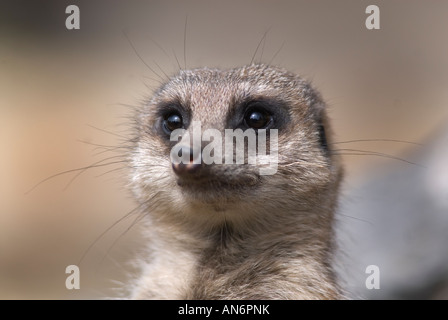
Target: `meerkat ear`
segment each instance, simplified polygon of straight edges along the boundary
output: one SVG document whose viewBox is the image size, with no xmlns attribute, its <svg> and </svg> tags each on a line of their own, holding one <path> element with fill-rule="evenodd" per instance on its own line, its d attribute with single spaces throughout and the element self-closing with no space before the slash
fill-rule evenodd
<svg viewBox="0 0 448 320">
<path fill-rule="evenodd" d="M 327 153 L 329 152 L 328 143 L 326 132 L 325 128 L 327 123 L 326 114 L 326 110 L 325 112 L 326 107 L 325 103 L 319 103 L 315 105 L 315 107 L 317 118 L 317 127 L 319 142 L 323 150 Z"/>
<path fill-rule="evenodd" d="M 325 152 L 328 152 L 328 144 L 326 135 L 325 128 L 322 122 L 318 126 L 319 141 L 321 146 Z"/>
</svg>

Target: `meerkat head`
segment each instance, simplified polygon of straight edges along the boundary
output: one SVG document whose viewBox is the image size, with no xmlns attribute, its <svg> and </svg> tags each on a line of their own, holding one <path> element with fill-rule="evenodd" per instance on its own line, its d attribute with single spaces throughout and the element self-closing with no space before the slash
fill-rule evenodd
<svg viewBox="0 0 448 320">
<path fill-rule="evenodd" d="M 256 219 L 268 221 L 270 215 L 309 211 L 316 207 L 332 207 L 339 178 L 339 167 L 332 155 L 326 134 L 329 130 L 325 110 L 325 106 L 318 93 L 303 79 L 283 69 L 261 64 L 254 64 L 234 69 L 222 70 L 205 68 L 190 70 L 182 70 L 157 90 L 150 101 L 140 109 L 137 119 L 137 134 L 132 154 L 132 186 L 135 194 L 140 202 L 147 205 L 149 212 L 160 218 L 178 222 L 214 226 L 224 223 L 237 224 L 252 222 Z M 243 146 L 233 143 L 238 140 L 244 142 Z"/>
</svg>

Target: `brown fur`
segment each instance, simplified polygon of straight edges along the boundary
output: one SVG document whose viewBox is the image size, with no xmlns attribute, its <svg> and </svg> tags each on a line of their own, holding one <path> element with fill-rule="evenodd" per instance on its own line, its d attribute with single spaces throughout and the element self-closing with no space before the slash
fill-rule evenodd
<svg viewBox="0 0 448 320">
<path fill-rule="evenodd" d="M 255 64 L 229 70 L 207 69 L 183 70 L 160 88 L 138 114 L 136 143 L 131 156 L 133 170 L 131 183 L 135 196 L 145 210 L 149 246 L 148 263 L 144 265 L 143 275 L 136 284 L 133 298 L 192 299 L 335 299 L 341 297 L 331 267 L 333 236 L 332 227 L 342 169 L 332 155 L 330 142 L 327 151 L 319 141 L 319 125 L 324 125 L 327 136 L 330 131 L 323 101 L 315 90 L 301 78 L 283 69 L 260 64 Z M 173 171 L 169 155 L 173 143 L 161 136 L 157 128 L 161 121 L 160 108 L 173 103 L 181 106 L 189 116 L 189 121 L 198 120 L 202 121 L 202 129 L 215 128 L 224 132 L 240 104 L 255 99 L 267 99 L 278 104 L 279 111 L 278 152 L 278 173 L 261 177 L 255 165 L 211 165 L 209 172 L 214 182 L 188 189 L 178 185 L 176 175 Z"/>
</svg>

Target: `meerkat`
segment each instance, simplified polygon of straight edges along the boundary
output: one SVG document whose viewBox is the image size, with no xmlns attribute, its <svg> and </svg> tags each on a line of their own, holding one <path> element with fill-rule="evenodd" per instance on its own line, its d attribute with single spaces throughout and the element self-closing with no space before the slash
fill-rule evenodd
<svg viewBox="0 0 448 320">
<path fill-rule="evenodd" d="M 181 70 L 158 89 L 147 103 L 139 109 L 135 119 L 136 133 L 130 157 L 132 171 L 130 186 L 144 213 L 144 232 L 148 237 L 148 249 L 141 277 L 135 281 L 131 295 L 132 299 L 338 299 L 344 297 L 332 270 L 333 234 L 333 223 L 343 169 L 331 150 L 331 132 L 324 102 L 318 92 L 304 79 L 282 68 L 261 64 L 253 64 L 226 70 L 207 68 Z M 223 132 L 227 129 L 278 130 L 278 165 L 275 175 L 261 175 L 257 164 L 215 164 L 193 163 L 193 146 L 185 148 L 191 154 L 189 163 L 174 164 L 169 152 L 179 143 L 170 139 L 171 133 L 178 128 L 191 133 L 193 121 L 200 121 L 202 130 L 212 128 Z"/>
</svg>

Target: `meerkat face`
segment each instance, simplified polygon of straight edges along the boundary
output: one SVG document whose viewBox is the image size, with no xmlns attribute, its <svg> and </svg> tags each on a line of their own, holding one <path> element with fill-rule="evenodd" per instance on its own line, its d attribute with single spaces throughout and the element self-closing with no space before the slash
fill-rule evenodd
<svg viewBox="0 0 448 320">
<path fill-rule="evenodd" d="M 207 213 L 206 219 L 218 222 L 224 215 L 227 219 L 244 219 L 265 209 L 270 210 L 288 206 L 310 206 L 325 199 L 330 186 L 336 180 L 337 166 L 331 156 L 325 133 L 326 121 L 324 105 L 319 96 L 303 79 L 283 69 L 258 64 L 228 70 L 208 69 L 183 70 L 160 88 L 138 114 L 136 144 L 132 154 L 132 184 L 138 200 L 155 204 L 149 209 L 168 214 L 175 212 L 187 220 Z M 236 135 L 243 133 L 243 147 L 227 143 L 237 141 Z M 244 151 L 244 156 L 238 158 L 238 153 Z M 210 211 L 217 212 L 210 218 Z M 176 161 L 178 155 L 182 161 Z"/>
</svg>

